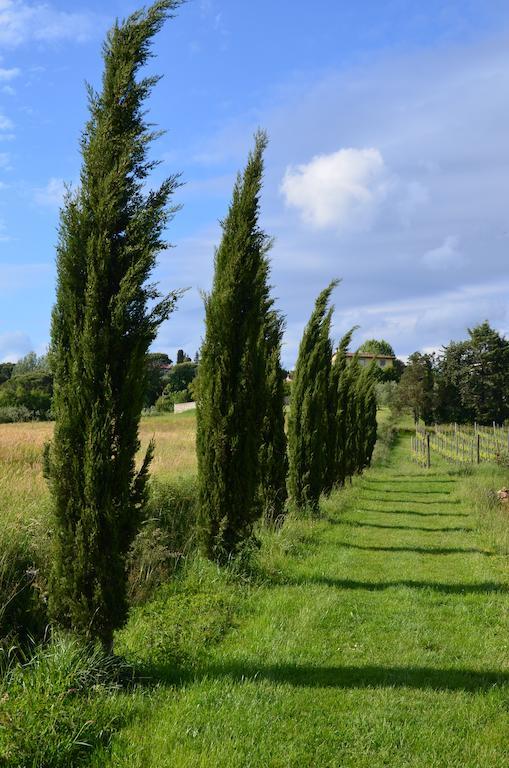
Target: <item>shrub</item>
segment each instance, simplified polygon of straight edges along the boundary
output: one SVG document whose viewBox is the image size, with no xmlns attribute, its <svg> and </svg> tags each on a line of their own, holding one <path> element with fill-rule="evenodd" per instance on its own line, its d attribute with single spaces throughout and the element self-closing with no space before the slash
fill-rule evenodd
<svg viewBox="0 0 509 768">
<path fill-rule="evenodd" d="M 41 563 L 35 547 L 38 542 L 32 539 L 33 531 L 25 531 L 12 527 L 8 527 L 2 531 L 0 539 L 0 649 L 12 644 L 22 646 L 31 638 L 40 639 L 48 622 L 47 613 L 45 566 Z"/>
<path fill-rule="evenodd" d="M 157 586 L 169 580 L 184 557 L 192 551 L 196 544 L 197 499 L 197 485 L 195 477 L 184 477 L 165 481 L 153 479 L 150 484 L 150 489 L 145 521 L 134 541 L 128 556 L 129 596 L 131 603 L 138 604 L 145 601 Z"/>
<path fill-rule="evenodd" d="M 84 760 L 95 748 L 108 743 L 111 736 L 128 714 L 130 703 L 127 697 L 118 696 L 117 672 L 116 663 L 97 650 L 86 648 L 75 641 L 62 637 L 45 646 L 36 650 L 29 662 L 23 665 L 12 665 L 0 683 L 0 700 L 2 704 L 0 723 L 0 764 L 14 768 L 42 766 L 46 768 L 66 768 L 82 764 Z"/>
<path fill-rule="evenodd" d="M 24 406 L 4 406 L 0 408 L 0 423 L 11 423 L 26 422 L 32 420 L 34 417 L 34 413 Z"/>
</svg>

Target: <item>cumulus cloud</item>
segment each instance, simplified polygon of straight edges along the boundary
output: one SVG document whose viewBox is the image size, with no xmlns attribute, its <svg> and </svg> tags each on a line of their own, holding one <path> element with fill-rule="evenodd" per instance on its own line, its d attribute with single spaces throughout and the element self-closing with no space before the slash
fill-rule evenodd
<svg viewBox="0 0 509 768">
<path fill-rule="evenodd" d="M 458 250 L 459 240 L 457 236 L 448 236 L 440 246 L 430 250 L 425 253 L 422 258 L 422 263 L 428 268 L 432 270 L 447 270 L 460 267 L 464 264 L 465 260 L 463 256 Z"/>
<path fill-rule="evenodd" d="M 281 187 L 287 205 L 297 208 L 306 222 L 317 228 L 360 229 L 370 228 L 376 215 L 378 207 L 388 194 L 391 186 L 391 177 L 379 150 L 374 148 L 357 149 L 353 148 L 343 148 L 331 154 L 315 156 L 309 163 L 287 168 Z"/>
<path fill-rule="evenodd" d="M 82 42 L 93 36 L 96 32 L 97 20 L 92 14 L 62 11 L 54 8 L 51 4 L 44 2 L 29 3 L 24 0 L 0 0 L 0 45 L 11 46 L 18 46 L 32 40 L 44 42 L 50 42 L 60 40 L 69 40 Z"/>
<path fill-rule="evenodd" d="M 45 207 L 53 207 L 57 208 L 61 206 L 66 190 L 65 182 L 61 179 L 52 177 L 44 187 L 36 189 L 34 195 L 35 202 L 39 205 Z"/>
</svg>

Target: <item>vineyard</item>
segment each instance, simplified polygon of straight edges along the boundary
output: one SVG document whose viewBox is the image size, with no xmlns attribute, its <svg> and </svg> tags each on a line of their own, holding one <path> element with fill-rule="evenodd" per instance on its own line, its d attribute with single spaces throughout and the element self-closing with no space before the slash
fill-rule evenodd
<svg viewBox="0 0 509 768">
<path fill-rule="evenodd" d="M 498 462 L 509 456 L 509 427 L 494 424 L 492 426 L 447 424 L 437 425 L 430 429 L 417 425 L 415 433 L 411 439 L 411 451 L 413 460 L 419 465 L 430 468 L 433 461 L 433 454 L 453 463 L 478 464 L 485 462 Z"/>
</svg>

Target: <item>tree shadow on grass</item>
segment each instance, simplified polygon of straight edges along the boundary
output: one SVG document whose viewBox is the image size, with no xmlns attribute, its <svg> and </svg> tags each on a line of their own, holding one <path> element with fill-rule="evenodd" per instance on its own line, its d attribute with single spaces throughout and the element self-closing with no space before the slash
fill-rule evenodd
<svg viewBox="0 0 509 768">
<path fill-rule="evenodd" d="M 386 479 L 382 479 L 371 477 L 369 479 L 369 484 L 379 485 L 386 485 L 389 483 L 406 483 L 416 485 L 420 483 L 431 484 L 455 484 L 456 480 L 448 478 L 440 479 L 429 479 L 428 477 L 420 478 L 422 477 L 409 476 L 401 477 L 403 476 L 391 477 L 388 476 Z"/>
<path fill-rule="evenodd" d="M 470 517 L 469 513 L 451 512 L 424 512 L 412 510 L 400 509 L 384 509 L 366 508 L 357 508 L 356 511 L 359 512 L 383 514 L 394 514 L 424 517 Z"/>
<path fill-rule="evenodd" d="M 456 505 L 460 504 L 460 500 L 456 499 L 432 500 L 426 499 L 425 500 L 419 499 L 410 499 L 398 497 L 394 498 L 381 498 L 377 496 L 364 496 L 365 500 L 370 501 L 376 501 L 380 503 L 402 503 L 424 505 Z"/>
<path fill-rule="evenodd" d="M 430 489 L 426 490 L 414 489 L 405 489 L 404 492 L 409 495 L 442 495 L 447 496 L 451 494 L 451 490 L 440 490 Z M 388 494 L 390 493 L 399 492 L 404 489 L 382 488 L 379 488 L 371 484 L 365 483 L 361 486 L 363 491 L 372 491 L 378 493 Z"/>
<path fill-rule="evenodd" d="M 367 582 L 323 576 L 312 576 L 293 579 L 288 583 L 294 586 L 319 585 L 326 586 L 342 590 L 354 590 L 372 592 L 382 592 L 389 589 L 406 588 L 421 590 L 427 590 L 445 595 L 496 594 L 505 595 L 509 594 L 509 585 L 501 584 L 497 582 L 485 582 L 468 584 L 460 583 L 447 583 L 407 580 L 401 580 L 377 582 Z"/>
<path fill-rule="evenodd" d="M 484 556 L 493 556 L 493 553 L 482 549 L 474 548 L 422 547 L 390 546 L 376 546 L 362 545 L 345 542 L 336 542 L 339 547 L 366 551 L 377 552 L 400 553 L 404 552 L 431 555 L 469 554 L 480 554 Z"/>
<path fill-rule="evenodd" d="M 249 660 L 209 666 L 203 671 L 207 678 L 220 678 L 225 677 L 242 683 L 249 682 L 268 681 L 272 683 L 289 685 L 300 688 L 328 688 L 351 689 L 382 688 L 409 688 L 421 690 L 454 691 L 476 692 L 489 690 L 496 686 L 505 686 L 509 684 L 509 672 L 447 668 L 362 666 L 337 666 L 323 667 L 308 665 L 286 664 L 258 665 Z"/>
<path fill-rule="evenodd" d="M 255 663 L 251 660 L 205 664 L 195 669 L 180 669 L 167 663 L 145 668 L 146 677 L 139 679 L 139 683 L 150 686 L 163 684 L 175 687 L 180 687 L 205 681 L 226 679 L 243 684 L 264 682 L 301 688 L 333 688 L 353 690 L 358 689 L 407 688 L 417 690 L 478 693 L 509 685 L 509 672 L 447 668 L 373 666 L 319 666 L 289 663 L 271 664 Z"/>
<path fill-rule="evenodd" d="M 369 523 L 346 520 L 338 520 L 330 519 L 327 521 L 334 525 L 343 525 L 358 528 L 369 528 L 389 530 L 402 530 L 426 532 L 436 532 L 440 533 L 445 532 L 465 532 L 465 533 L 474 531 L 474 528 L 457 526 L 453 527 L 434 527 L 434 528 L 418 526 L 412 526 L 393 524 L 383 524 Z"/>
</svg>

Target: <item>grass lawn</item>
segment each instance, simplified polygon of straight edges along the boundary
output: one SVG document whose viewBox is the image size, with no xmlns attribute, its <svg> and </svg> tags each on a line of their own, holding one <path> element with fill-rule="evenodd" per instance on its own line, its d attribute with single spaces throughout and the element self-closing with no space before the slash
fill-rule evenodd
<svg viewBox="0 0 509 768">
<path fill-rule="evenodd" d="M 204 652 L 188 658 L 177 670 L 170 660 L 176 624 L 185 632 L 186 615 L 172 591 L 160 596 L 156 609 L 135 612 L 127 629 L 119 636 L 119 647 L 136 663 L 143 664 L 157 686 L 138 692 L 136 715 L 114 738 L 111 754 L 96 756 L 95 766 L 263 768 L 318 767 L 351 768 L 481 768 L 509 766 L 509 589 L 507 559 L 494 548 L 468 492 L 471 480 L 442 463 L 427 472 L 410 463 L 407 437 L 393 450 L 387 466 L 372 470 L 345 491 L 337 494 L 323 504 L 324 519 L 317 522 L 290 521 L 279 534 L 266 537 L 260 558 L 267 578 L 262 585 L 245 589 L 243 605 L 231 619 L 232 629 L 213 625 L 237 599 L 227 586 L 209 587 L 209 598 L 223 591 L 224 603 L 207 605 L 207 587 L 203 595 L 201 632 L 211 633 L 212 641 Z M 165 621 L 171 641 L 165 658 Z"/>
</svg>

